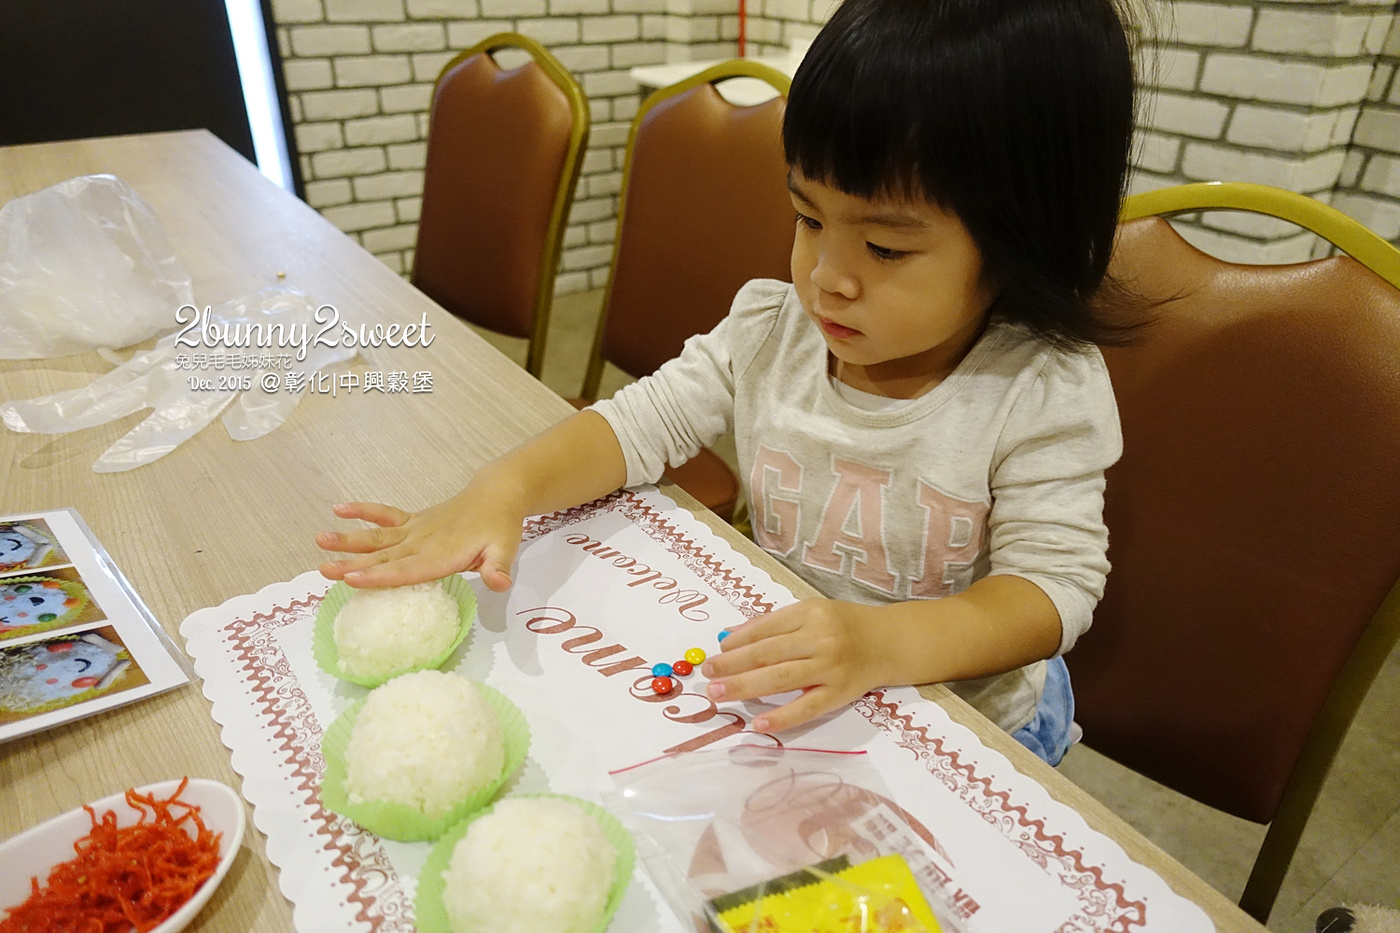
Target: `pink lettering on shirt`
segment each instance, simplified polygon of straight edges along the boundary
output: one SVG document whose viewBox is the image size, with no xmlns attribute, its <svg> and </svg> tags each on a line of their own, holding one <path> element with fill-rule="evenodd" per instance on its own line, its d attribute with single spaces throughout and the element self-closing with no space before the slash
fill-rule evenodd
<svg viewBox="0 0 1400 933">
<path fill-rule="evenodd" d="M 883 490 L 890 482 L 891 472 L 833 457 L 832 468 L 838 478 L 820 518 L 816 538 L 803 549 L 803 564 L 835 573 L 843 573 L 847 555 L 853 560 L 852 578 L 881 592 L 894 596 L 898 577 L 889 570 L 883 536 L 882 511 Z"/>
<path fill-rule="evenodd" d="M 802 468 L 789 454 L 759 445 L 755 456 L 750 479 L 755 509 L 753 528 L 756 541 L 762 548 L 778 556 L 789 556 L 796 545 L 800 518 L 800 499 L 802 483 Z"/>
<path fill-rule="evenodd" d="M 963 500 L 949 496 L 919 480 L 918 501 L 926 516 L 921 577 L 910 584 L 910 598 L 940 598 L 965 590 L 972 581 L 975 561 L 982 547 L 986 531 L 986 522 L 990 509 L 988 503 Z"/>
</svg>

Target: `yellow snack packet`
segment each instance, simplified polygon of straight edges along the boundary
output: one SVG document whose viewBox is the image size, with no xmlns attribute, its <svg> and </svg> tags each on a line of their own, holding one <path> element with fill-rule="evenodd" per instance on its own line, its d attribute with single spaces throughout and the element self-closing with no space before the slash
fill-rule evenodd
<svg viewBox="0 0 1400 933">
<path fill-rule="evenodd" d="M 829 874 L 814 866 L 808 869 L 814 879 L 812 883 L 763 896 L 720 912 L 719 919 L 727 933 L 940 933 L 940 928 L 903 857 L 893 853 Z"/>
</svg>

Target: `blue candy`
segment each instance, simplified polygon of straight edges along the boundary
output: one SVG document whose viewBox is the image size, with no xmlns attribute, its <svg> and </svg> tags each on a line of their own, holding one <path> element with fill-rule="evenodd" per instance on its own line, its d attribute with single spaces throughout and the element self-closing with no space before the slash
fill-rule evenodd
<svg viewBox="0 0 1400 933">
<path fill-rule="evenodd" d="M 670 677 L 673 673 L 672 665 L 665 663 L 658 663 L 652 667 L 651 672 L 654 677 Z"/>
<path fill-rule="evenodd" d="M 726 629 L 718 633 L 717 640 L 720 642 L 724 642 L 722 641 L 732 633 Z"/>
</svg>

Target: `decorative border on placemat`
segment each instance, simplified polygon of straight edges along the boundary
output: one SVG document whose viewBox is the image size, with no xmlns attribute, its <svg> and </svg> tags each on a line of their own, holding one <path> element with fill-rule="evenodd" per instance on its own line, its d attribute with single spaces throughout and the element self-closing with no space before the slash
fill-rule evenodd
<svg viewBox="0 0 1400 933">
<path fill-rule="evenodd" d="M 319 790 L 326 763 L 321 753 L 322 729 L 276 638 L 278 629 L 313 615 L 322 597 L 312 596 L 245 619 L 234 619 L 222 628 L 233 646 L 233 657 L 242 662 L 247 681 L 251 686 L 262 718 L 271 725 L 279 762 L 295 785 L 295 790 L 316 826 L 316 835 L 326 837 L 322 849 L 336 854 L 331 866 L 343 870 L 337 881 L 352 888 L 345 900 L 359 906 L 355 919 L 369 924 L 372 933 L 414 933 L 411 905 L 400 880 L 376 836 L 322 807 Z"/>
<path fill-rule="evenodd" d="M 1030 816 L 1026 806 L 1012 803 L 1009 792 L 993 789 L 990 779 L 979 776 L 971 763 L 964 762 L 956 750 L 945 748 L 943 739 L 914 722 L 912 716 L 900 711 L 897 704 L 886 700 L 884 690 L 874 691 L 855 703 L 856 711 L 878 728 L 890 734 L 898 746 L 909 751 L 924 764 L 930 774 L 1019 848 L 1024 854 L 1077 896 L 1081 909 L 1062 924 L 1057 933 L 1127 933 L 1133 927 L 1146 926 L 1146 905 L 1143 900 L 1128 901 L 1122 885 L 1105 881 L 1101 867 L 1084 865 L 1082 850 L 1066 848 L 1064 836 L 1047 833 L 1044 821 Z"/>
<path fill-rule="evenodd" d="M 529 520 L 524 527 L 522 541 L 529 541 L 606 511 L 616 512 L 632 522 L 678 557 L 692 572 L 747 618 L 773 610 L 774 604 L 764 598 L 739 576 L 664 517 L 662 513 L 646 503 L 642 496 L 628 489 L 622 489 L 596 501 Z"/>
</svg>

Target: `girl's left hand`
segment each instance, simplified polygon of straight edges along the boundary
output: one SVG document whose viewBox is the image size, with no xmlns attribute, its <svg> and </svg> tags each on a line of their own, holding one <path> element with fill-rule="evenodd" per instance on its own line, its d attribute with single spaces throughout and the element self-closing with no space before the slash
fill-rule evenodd
<svg viewBox="0 0 1400 933">
<path fill-rule="evenodd" d="M 710 679 L 706 692 L 713 701 L 747 700 L 801 689 L 804 695 L 755 719 L 752 727 L 759 732 L 776 732 L 789 729 L 850 703 L 871 690 L 884 685 L 881 673 L 882 652 L 878 646 L 881 627 L 873 615 L 878 607 L 828 599 L 810 599 L 755 618 L 733 629 L 721 644 L 722 651 L 705 660 L 700 672 Z"/>
</svg>

